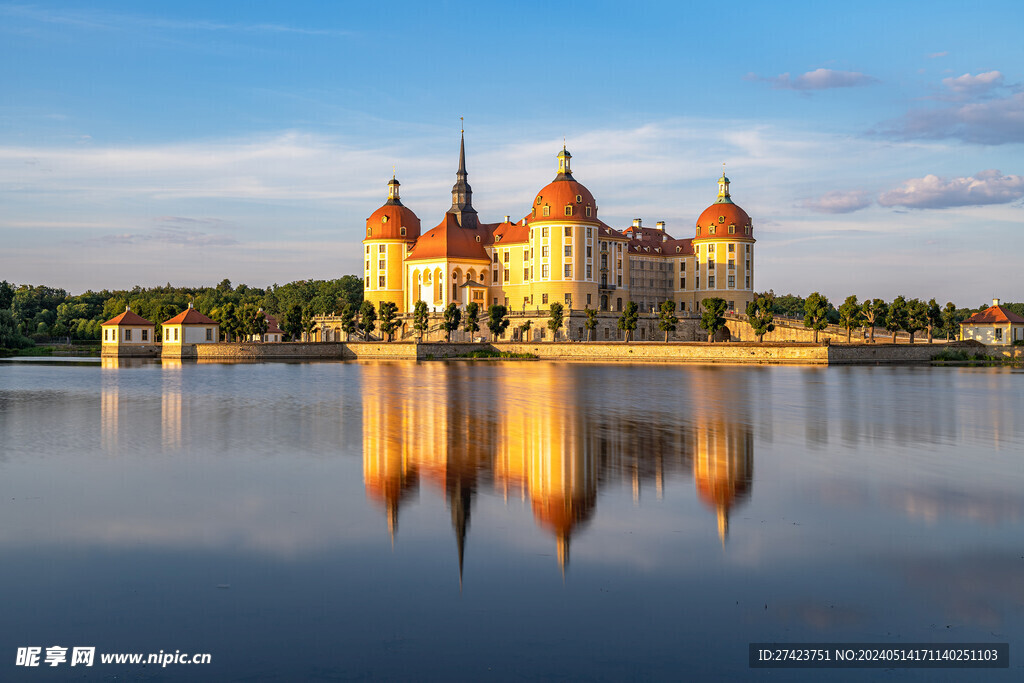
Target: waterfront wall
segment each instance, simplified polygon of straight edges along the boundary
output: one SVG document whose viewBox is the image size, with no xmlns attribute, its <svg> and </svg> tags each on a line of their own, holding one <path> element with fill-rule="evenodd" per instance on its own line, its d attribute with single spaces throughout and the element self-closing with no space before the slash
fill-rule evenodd
<svg viewBox="0 0 1024 683">
<path fill-rule="evenodd" d="M 161 356 L 161 344 L 137 344 L 127 345 L 103 344 L 101 350 L 101 358 L 156 358 Z"/>
<path fill-rule="evenodd" d="M 315 360 L 403 359 L 415 360 L 417 356 L 416 344 L 407 342 L 384 343 L 380 342 L 298 342 L 263 343 L 241 342 L 191 345 L 182 345 L 180 356 L 169 348 L 171 354 L 165 353 L 164 357 L 192 359 L 203 361 L 255 361 L 296 359 Z"/>
<path fill-rule="evenodd" d="M 193 359 L 202 362 L 254 362 L 280 360 L 433 360 L 465 357 L 475 351 L 483 350 L 531 355 L 543 360 L 609 362 L 731 363 L 752 364 L 904 364 L 927 363 L 946 348 L 962 348 L 970 354 L 983 353 L 999 356 L 999 351 L 971 342 L 957 342 L 949 344 L 877 344 L 750 342 L 671 342 L 589 342 L 500 342 L 496 343 L 436 342 L 417 344 L 413 342 L 318 342 L 304 343 L 287 342 L 283 343 L 231 343 L 184 345 L 164 354 L 165 358 Z M 1021 358 L 1023 349 L 1006 349 L 1005 358 Z"/>
</svg>

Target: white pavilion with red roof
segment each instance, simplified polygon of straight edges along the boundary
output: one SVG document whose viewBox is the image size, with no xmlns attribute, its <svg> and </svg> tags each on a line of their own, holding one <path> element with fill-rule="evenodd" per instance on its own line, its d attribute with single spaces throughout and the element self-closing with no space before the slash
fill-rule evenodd
<svg viewBox="0 0 1024 683">
<path fill-rule="evenodd" d="M 132 311 L 127 306 L 124 312 L 101 324 L 102 338 L 101 355 L 106 356 L 131 355 L 144 355 L 148 346 L 155 350 L 155 324 Z"/>
<path fill-rule="evenodd" d="M 999 299 L 994 299 L 992 306 L 973 315 L 961 322 L 961 340 L 975 340 L 987 345 L 1011 345 L 1016 341 L 1024 340 L 1024 318 L 1005 307 L 1001 305 Z"/>
</svg>

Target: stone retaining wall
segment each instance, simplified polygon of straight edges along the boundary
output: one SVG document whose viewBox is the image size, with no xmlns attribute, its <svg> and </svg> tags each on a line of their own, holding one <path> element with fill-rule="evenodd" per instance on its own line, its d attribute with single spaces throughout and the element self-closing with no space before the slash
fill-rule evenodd
<svg viewBox="0 0 1024 683">
<path fill-rule="evenodd" d="M 437 342 L 418 344 L 411 342 L 329 342 L 307 343 L 285 342 L 281 343 L 229 343 L 184 345 L 163 356 L 170 358 L 195 359 L 204 362 L 248 361 L 252 362 L 295 359 L 312 360 L 428 360 L 464 357 L 479 350 L 527 354 L 546 360 L 606 362 L 742 363 L 767 364 L 903 364 L 926 363 L 946 348 L 964 348 L 969 354 L 984 353 L 997 356 L 999 352 L 972 342 L 957 342 L 949 344 L 844 344 L 725 342 L 713 343 L 701 342 L 589 342 L 501 342 L 497 343 Z M 1023 349 L 1006 349 L 1006 356 L 1021 358 Z"/>
<path fill-rule="evenodd" d="M 101 357 L 106 358 L 156 358 L 161 356 L 161 344 L 152 344 L 123 346 L 119 348 L 115 345 L 108 344 L 104 344 L 101 349 Z"/>
</svg>

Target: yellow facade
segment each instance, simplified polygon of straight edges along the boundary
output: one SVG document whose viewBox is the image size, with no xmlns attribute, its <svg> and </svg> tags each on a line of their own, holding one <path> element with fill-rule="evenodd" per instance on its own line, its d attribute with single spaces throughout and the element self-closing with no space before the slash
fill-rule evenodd
<svg viewBox="0 0 1024 683">
<path fill-rule="evenodd" d="M 397 304 L 400 313 L 411 313 L 417 300 L 423 300 L 431 311 L 441 311 L 450 303 L 465 303 L 459 290 L 469 282 L 486 284 L 482 307 L 500 303 L 513 311 L 544 309 L 557 302 L 572 310 L 592 309 L 620 311 L 632 300 L 644 311 L 655 311 L 662 301 L 674 300 L 679 311 L 694 313 L 704 297 L 720 297 L 740 312 L 753 297 L 753 236 L 749 217 L 731 201 L 725 176 L 719 182 L 719 200 L 702 214 L 702 219 L 717 206 L 724 207 L 714 226 L 697 224 L 694 238 L 674 239 L 666 233 L 662 222 L 657 229 L 642 229 L 638 218 L 633 229 L 617 230 L 599 221 L 593 196 L 572 177 L 568 152 L 562 149 L 557 178 L 539 192 L 526 217 L 514 223 L 508 215 L 501 223 L 480 223 L 472 206 L 463 152 L 451 209 L 442 224 L 425 235 L 436 233 L 453 249 L 421 249 L 417 217 L 397 200 L 397 180 L 392 179 L 389 201 L 367 220 L 367 233 L 363 242 L 365 297 L 376 305 L 388 300 Z M 417 225 L 398 234 L 393 230 L 397 221 Z M 464 245 L 470 231 L 480 246 Z"/>
</svg>

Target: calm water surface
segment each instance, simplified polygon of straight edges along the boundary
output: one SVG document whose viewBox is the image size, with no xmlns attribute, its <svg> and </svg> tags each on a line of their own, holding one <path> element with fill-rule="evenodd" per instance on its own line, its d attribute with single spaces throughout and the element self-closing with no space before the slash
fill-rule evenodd
<svg viewBox="0 0 1024 683">
<path fill-rule="evenodd" d="M 742 367 L 525 363 L 268 363 L 260 365 L 0 363 L 0 679 L 192 680 L 490 679 L 895 680 L 1021 680 L 1024 669 L 1024 373 L 1005 369 Z M 1009 670 L 750 670 L 746 644 L 756 641 L 1010 642 Z M 30 645 L 96 646 L 98 652 L 210 652 L 214 663 L 205 667 L 15 668 L 15 649 Z"/>
</svg>

